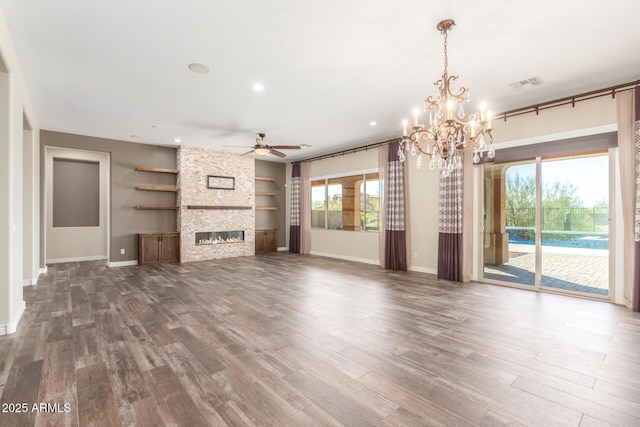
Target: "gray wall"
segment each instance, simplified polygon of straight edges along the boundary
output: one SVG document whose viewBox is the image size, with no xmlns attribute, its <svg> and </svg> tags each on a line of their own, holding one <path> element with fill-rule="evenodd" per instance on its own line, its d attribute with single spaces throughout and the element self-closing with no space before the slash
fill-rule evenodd
<svg viewBox="0 0 640 427">
<path fill-rule="evenodd" d="M 100 171 L 98 162 L 90 162 L 67 159 L 59 159 L 53 158 L 53 227 L 85 227 L 92 226 L 96 227 L 100 225 Z"/>
<path fill-rule="evenodd" d="M 176 149 L 136 143 L 48 131 L 40 131 L 41 158 L 44 158 L 44 146 L 53 146 L 106 152 L 110 153 L 110 213 L 111 217 L 110 232 L 110 252 L 109 257 L 111 262 L 137 260 L 137 233 L 176 232 L 176 212 L 172 210 L 135 210 L 136 205 L 176 205 L 175 193 L 139 191 L 134 188 L 139 185 L 175 185 L 176 179 L 175 175 L 135 171 L 136 167 L 141 165 L 165 168 L 176 168 Z M 44 178 L 41 178 L 41 195 L 44 195 Z M 41 162 L 41 177 L 44 177 L 44 162 Z M 41 262 L 44 262 L 44 248 L 41 254 Z M 120 255 L 120 249 L 125 249 L 125 255 Z M 43 212 L 41 212 L 41 223 L 44 224 Z M 43 239 L 45 231 L 41 227 L 41 235 Z"/>
<path fill-rule="evenodd" d="M 278 229 L 278 247 L 285 247 L 289 245 L 286 239 L 286 218 L 287 214 L 286 209 L 286 165 L 282 163 L 259 160 L 255 160 L 255 175 L 258 176 L 274 178 L 276 182 L 256 181 L 256 192 L 263 191 L 272 191 L 277 193 L 276 196 L 256 196 L 256 206 L 274 206 L 279 209 L 276 211 L 256 211 L 256 230 L 265 229 Z"/>
</svg>

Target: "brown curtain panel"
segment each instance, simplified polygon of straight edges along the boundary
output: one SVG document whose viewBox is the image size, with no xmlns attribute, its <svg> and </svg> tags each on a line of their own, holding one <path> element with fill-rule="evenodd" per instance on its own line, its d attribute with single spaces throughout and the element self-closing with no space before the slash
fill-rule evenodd
<svg viewBox="0 0 640 427">
<path fill-rule="evenodd" d="M 300 224 L 301 214 L 301 163 L 294 163 L 292 166 L 291 193 L 290 210 L 290 229 L 289 252 L 296 253 L 301 253 L 301 228 Z"/>
<path fill-rule="evenodd" d="M 439 203 L 439 231 L 438 254 L 438 266 L 437 277 L 443 279 L 460 282 L 463 282 L 462 243 L 463 195 L 463 170 L 455 169 L 447 178 L 440 173 Z"/>
<path fill-rule="evenodd" d="M 388 151 L 388 158 L 386 171 L 384 200 L 385 204 L 385 268 L 391 270 L 398 270 L 407 271 L 407 264 L 406 249 L 407 245 L 405 225 L 406 209 L 404 188 L 405 184 L 404 164 L 399 159 L 399 142 L 396 141 L 389 144 Z"/>
</svg>

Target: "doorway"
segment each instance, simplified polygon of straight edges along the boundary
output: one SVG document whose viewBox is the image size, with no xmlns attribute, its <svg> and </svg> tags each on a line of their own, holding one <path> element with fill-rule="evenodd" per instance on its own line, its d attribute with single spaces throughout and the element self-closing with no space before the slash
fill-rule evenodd
<svg viewBox="0 0 640 427">
<path fill-rule="evenodd" d="M 98 260 L 107 260 L 109 251 L 109 153 L 53 147 L 46 147 L 45 164 L 45 221 L 46 225 L 45 246 L 46 263 L 53 263 Z"/>
<path fill-rule="evenodd" d="M 609 156 L 605 151 L 580 156 L 538 157 L 532 160 L 516 161 L 485 165 L 484 174 L 484 254 L 483 281 L 523 288 L 575 294 L 597 298 L 610 299 L 609 284 Z"/>
</svg>

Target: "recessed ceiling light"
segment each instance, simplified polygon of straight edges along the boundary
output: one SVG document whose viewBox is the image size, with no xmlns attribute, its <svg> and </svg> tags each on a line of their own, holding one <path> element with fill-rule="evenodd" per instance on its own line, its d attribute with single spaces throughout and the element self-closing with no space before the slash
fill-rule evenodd
<svg viewBox="0 0 640 427">
<path fill-rule="evenodd" d="M 255 83 L 252 85 L 252 89 L 257 92 L 262 92 L 264 89 L 264 85 L 260 83 Z"/>
<path fill-rule="evenodd" d="M 375 121 L 370 121 L 369 124 L 371 126 L 376 126 L 377 124 L 377 122 Z"/>
<path fill-rule="evenodd" d="M 210 71 L 208 67 L 202 64 L 198 63 L 192 63 L 188 65 L 188 67 L 192 72 L 202 74 L 206 74 Z"/>
<path fill-rule="evenodd" d="M 180 143 L 182 142 L 180 138 L 175 138 L 174 141 L 176 143 Z"/>
</svg>

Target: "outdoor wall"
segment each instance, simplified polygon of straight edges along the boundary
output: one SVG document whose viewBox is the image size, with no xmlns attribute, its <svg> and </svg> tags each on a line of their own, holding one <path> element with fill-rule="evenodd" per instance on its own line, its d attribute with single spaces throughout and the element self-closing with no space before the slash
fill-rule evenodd
<svg viewBox="0 0 640 427">
<path fill-rule="evenodd" d="M 110 263 L 135 263 L 138 257 L 138 248 L 137 233 L 159 233 L 176 231 L 176 212 L 172 210 L 135 210 L 136 205 L 175 205 L 175 193 L 139 191 L 134 188 L 140 185 L 175 185 L 175 175 L 135 171 L 136 166 L 150 166 L 164 168 L 176 168 L 176 149 L 102 138 L 49 131 L 40 132 L 41 154 L 44 159 L 44 146 L 51 146 L 110 153 L 110 189 L 111 193 L 110 206 L 111 223 L 110 234 L 110 248 L 109 259 Z M 44 161 L 41 165 L 41 176 L 44 177 Z M 41 230 L 41 238 L 45 239 L 45 233 Z M 44 178 L 42 178 L 41 188 L 44 188 Z M 42 251 L 42 262 L 44 262 L 44 251 Z M 125 249 L 125 254 L 121 254 L 121 249 Z"/>
</svg>

